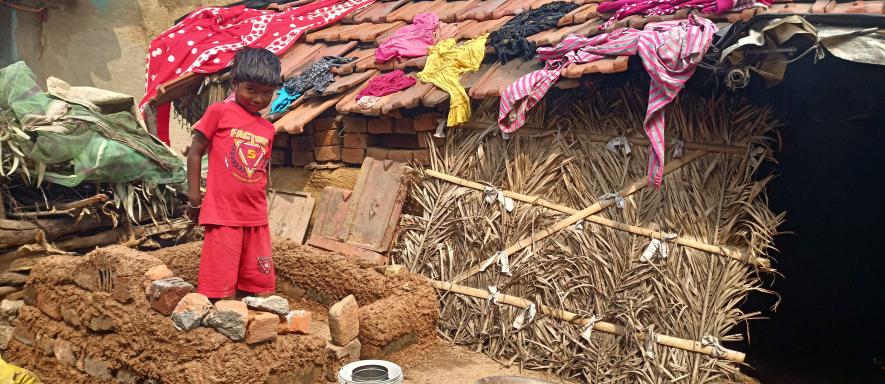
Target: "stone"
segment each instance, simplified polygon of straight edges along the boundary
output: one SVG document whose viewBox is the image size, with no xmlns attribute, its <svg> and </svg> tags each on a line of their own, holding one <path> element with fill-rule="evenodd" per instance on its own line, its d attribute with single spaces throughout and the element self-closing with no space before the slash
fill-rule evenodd
<svg viewBox="0 0 885 384">
<path fill-rule="evenodd" d="M 26 283 L 28 276 L 20 273 L 10 272 L 4 272 L 0 274 L 0 285 L 22 286 Z"/>
<path fill-rule="evenodd" d="M 295 300 L 299 300 L 306 294 L 306 290 L 296 285 L 288 279 L 278 279 L 277 287 L 290 299 Z"/>
<path fill-rule="evenodd" d="M 31 346 L 35 346 L 36 336 L 34 332 L 30 330 L 26 325 L 20 325 L 15 327 L 14 334 L 14 339 L 19 342 L 26 345 Z"/>
<path fill-rule="evenodd" d="M 246 304 L 241 301 L 235 300 L 221 300 L 216 303 L 203 320 L 203 325 L 213 328 L 220 333 L 235 341 L 243 340 L 245 336 L 248 319 L 248 310 Z"/>
<path fill-rule="evenodd" d="M 150 286 L 153 281 L 171 278 L 171 277 L 175 277 L 173 273 L 165 264 L 160 264 L 149 269 L 144 273 L 143 284 L 144 289 L 147 290 Z"/>
<path fill-rule="evenodd" d="M 361 351 L 361 342 L 357 339 L 355 339 L 343 346 L 338 346 L 331 343 L 326 343 L 326 350 L 334 354 L 337 360 L 345 364 L 359 360 Z"/>
<path fill-rule="evenodd" d="M 178 303 L 174 309 L 172 315 L 173 326 L 180 331 L 188 331 L 196 328 L 200 326 L 203 319 L 212 307 L 211 303 L 207 297 L 199 293 L 187 293 Z"/>
<path fill-rule="evenodd" d="M 16 291 L 5 296 L 5 299 L 14 301 L 17 300 L 23 300 L 24 298 L 24 291 Z"/>
<path fill-rule="evenodd" d="M 345 346 L 357 337 L 359 333 L 359 310 L 358 305 L 353 295 L 350 295 L 330 307 L 329 312 L 329 321 L 332 343 L 338 346 Z"/>
<path fill-rule="evenodd" d="M 254 311 L 249 313 L 249 320 L 245 338 L 245 342 L 248 344 L 253 344 L 266 341 L 274 340 L 277 335 L 277 330 L 279 322 L 279 315 L 273 313 Z"/>
<path fill-rule="evenodd" d="M 74 326 L 78 326 L 82 325 L 81 320 L 79 314 L 76 309 L 69 307 L 62 307 L 60 310 L 63 320 L 69 324 Z"/>
<path fill-rule="evenodd" d="M 96 357 L 88 356 L 84 360 L 84 371 L 88 374 L 98 379 L 105 380 L 109 380 L 114 379 L 108 367 L 108 363 Z"/>
<path fill-rule="evenodd" d="M 22 299 L 27 305 L 36 306 L 36 289 L 30 285 L 26 285 L 22 291 L 23 295 Z"/>
<path fill-rule="evenodd" d="M 124 368 L 119 369 L 116 373 L 115 378 L 118 383 L 125 384 L 138 384 L 141 379 L 139 375 L 128 368 Z"/>
<path fill-rule="evenodd" d="M 194 291 L 194 286 L 179 277 L 170 278 L 153 281 L 148 289 L 148 300 L 151 304 L 152 308 L 165 315 L 171 315 L 178 302 L 186 295 Z"/>
<path fill-rule="evenodd" d="M 76 268 L 73 274 L 73 280 L 76 285 L 88 291 L 98 291 L 99 287 L 99 269 L 93 268 L 86 264 L 83 264 Z"/>
<path fill-rule="evenodd" d="M 0 297 L 1 297 L 5 298 L 7 295 L 20 291 L 20 287 L 8 286 L 0 286 Z"/>
<path fill-rule="evenodd" d="M 61 364 L 69 366 L 75 366 L 77 362 L 77 358 L 75 352 L 74 347 L 72 343 L 64 340 L 58 339 L 53 347 L 53 355 Z"/>
<path fill-rule="evenodd" d="M 242 300 L 248 307 L 256 310 L 274 313 L 281 316 L 289 313 L 289 306 L 287 300 L 279 296 L 274 295 L 267 297 L 247 297 Z"/>
<path fill-rule="evenodd" d="M 42 295 L 38 295 L 37 300 L 36 307 L 41 310 L 45 314 L 55 320 L 62 320 L 60 312 L 60 308 L 55 304 L 46 299 L 46 297 Z"/>
<path fill-rule="evenodd" d="M 44 334 L 38 334 L 35 341 L 36 343 L 37 349 L 41 350 L 48 354 L 53 354 L 54 346 L 56 341 L 55 339 Z"/>
<path fill-rule="evenodd" d="M 99 315 L 90 319 L 86 326 L 93 331 L 98 332 L 102 332 L 113 331 L 116 329 L 116 325 L 114 321 L 111 317 L 103 315 Z"/>
<path fill-rule="evenodd" d="M 385 267 L 384 272 L 383 272 L 386 277 L 393 277 L 408 270 L 402 265 L 393 265 Z"/>
<path fill-rule="evenodd" d="M 0 350 L 6 350 L 10 341 L 14 338 L 15 327 L 6 325 L 0 325 Z"/>
<path fill-rule="evenodd" d="M 8 320 L 9 322 L 13 322 L 17 318 L 20 308 L 24 305 L 24 301 L 18 300 L 12 300 L 4 299 L 0 304 L 0 314 L 3 318 Z"/>
<path fill-rule="evenodd" d="M 280 320 L 278 328 L 278 334 L 284 334 L 296 333 L 301 334 L 310 334 L 312 314 L 308 311 L 302 310 L 294 310 L 284 315 L 279 317 Z"/>
</svg>

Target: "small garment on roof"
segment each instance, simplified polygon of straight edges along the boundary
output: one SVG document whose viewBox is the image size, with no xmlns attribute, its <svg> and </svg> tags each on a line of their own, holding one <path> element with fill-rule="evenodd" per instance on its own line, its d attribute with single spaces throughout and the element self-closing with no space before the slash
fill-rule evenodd
<svg viewBox="0 0 885 384">
<path fill-rule="evenodd" d="M 478 70 L 485 55 L 485 46 L 489 34 L 485 34 L 457 45 L 454 39 L 446 39 L 431 47 L 424 69 L 416 75 L 419 80 L 433 84 L 448 93 L 450 97 L 450 108 L 447 121 L 448 126 L 458 125 L 468 120 L 471 113 L 470 99 L 460 82 L 461 74 Z"/>
<path fill-rule="evenodd" d="M 434 44 L 446 39 L 453 38 L 457 36 L 458 29 L 455 24 L 450 23 L 440 22 L 436 28 L 433 33 Z"/>
<path fill-rule="evenodd" d="M 655 16 L 660 16 L 673 14 L 680 10 L 687 10 L 698 9 L 704 13 L 721 14 L 728 12 L 738 12 L 744 9 L 759 7 L 768 8 L 773 0 L 615 0 L 600 3 L 596 11 L 603 14 L 614 13 L 606 22 L 599 27 L 600 30 L 607 29 L 614 25 L 617 21 L 632 15 Z"/>
<path fill-rule="evenodd" d="M 405 89 L 410 87 L 417 82 L 413 77 L 405 75 L 402 70 L 394 70 L 394 71 L 375 77 L 368 81 L 366 86 L 359 92 L 356 98 L 359 105 L 362 109 L 370 109 L 379 98 Z"/>
<path fill-rule="evenodd" d="M 588 63 L 610 56 L 625 56 L 638 54 L 651 78 L 648 105 L 644 126 L 645 131 L 651 143 L 649 158 L 649 182 L 655 187 L 659 187 L 663 176 L 664 150 L 664 107 L 674 99 L 684 84 L 691 76 L 712 42 L 713 34 L 718 30 L 711 21 L 690 14 L 688 19 L 647 24 L 642 31 L 630 28 L 624 28 L 589 38 L 576 35 L 569 35 L 555 47 L 538 48 L 539 59 L 545 62 L 545 68 L 527 74 L 512 84 L 502 93 L 498 119 L 499 128 L 504 132 L 514 132 L 525 124 L 525 114 L 540 100 L 559 78 L 563 68 L 573 63 Z"/>
<path fill-rule="evenodd" d="M 322 93 L 328 85 L 334 81 L 334 74 L 330 73 L 331 68 L 340 66 L 354 61 L 357 59 L 352 57 L 325 56 L 311 64 L 306 70 L 299 75 L 286 80 L 283 85 L 271 107 L 271 113 L 275 114 L 284 111 L 289 104 L 306 93 L 310 91 L 317 93 Z"/>
<path fill-rule="evenodd" d="M 536 45 L 526 39 L 530 36 L 548 30 L 557 26 L 559 20 L 565 15 L 578 7 L 575 3 L 559 1 L 555 1 L 534 9 L 523 12 L 511 19 L 499 29 L 490 34 L 490 43 L 495 49 L 501 63 L 505 64 L 510 60 L 517 58 L 532 59 L 536 51 Z"/>
<path fill-rule="evenodd" d="M 426 56 L 428 47 L 434 44 L 434 33 L 439 23 L 438 16 L 433 13 L 422 13 L 415 16 L 412 24 L 400 28 L 392 35 L 381 43 L 375 52 L 376 62 L 381 63 L 394 59 L 403 58 L 410 58 Z"/>
</svg>

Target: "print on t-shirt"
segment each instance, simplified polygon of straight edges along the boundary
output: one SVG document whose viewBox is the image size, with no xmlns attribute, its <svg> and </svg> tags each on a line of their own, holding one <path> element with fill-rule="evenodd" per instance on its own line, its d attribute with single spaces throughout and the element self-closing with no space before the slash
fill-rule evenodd
<svg viewBox="0 0 885 384">
<path fill-rule="evenodd" d="M 267 138 L 252 133 L 241 129 L 232 129 L 230 135 L 233 140 L 233 144 L 228 155 L 225 159 L 226 166 L 238 180 L 249 183 L 254 183 L 262 179 L 260 176 L 255 174 L 256 170 L 260 170 L 265 166 L 268 142 Z"/>
</svg>

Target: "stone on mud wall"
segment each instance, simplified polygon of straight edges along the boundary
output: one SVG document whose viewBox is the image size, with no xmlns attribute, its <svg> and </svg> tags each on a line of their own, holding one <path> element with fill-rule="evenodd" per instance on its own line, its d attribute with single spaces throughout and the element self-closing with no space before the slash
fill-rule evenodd
<svg viewBox="0 0 885 384">
<path fill-rule="evenodd" d="M 35 346 L 36 335 L 26 324 L 21 324 L 15 328 L 14 335 L 14 339 L 19 342 L 26 345 L 31 346 Z"/>
<path fill-rule="evenodd" d="M 331 343 L 326 343 L 326 350 L 332 352 L 338 361 L 345 364 L 359 360 L 361 351 L 361 342 L 357 339 L 355 339 L 343 346 L 338 346 Z"/>
<path fill-rule="evenodd" d="M 178 331 L 188 331 L 196 328 L 200 326 L 203 319 L 212 307 L 211 303 L 207 297 L 199 293 L 189 293 L 180 300 L 173 311 L 172 316 L 173 324 Z"/>
<path fill-rule="evenodd" d="M 173 273 L 165 264 L 161 264 L 148 269 L 144 274 L 143 282 L 143 286 L 146 291 L 153 281 L 165 279 L 169 278 L 174 277 Z"/>
<path fill-rule="evenodd" d="M 294 310 L 283 316 L 279 316 L 280 322 L 278 328 L 278 333 L 281 334 L 297 333 L 304 334 L 309 334 L 310 332 L 312 315 L 311 312 L 303 310 Z"/>
<path fill-rule="evenodd" d="M 14 322 L 18 315 L 19 311 L 24 304 L 24 302 L 20 300 L 3 300 L 0 304 L 0 316 L 5 319 L 11 323 Z"/>
<path fill-rule="evenodd" d="M 88 328 L 95 332 L 102 332 L 113 331 L 116 329 L 116 325 L 114 321 L 111 317 L 103 315 L 99 315 L 90 319 L 88 323 L 86 324 Z"/>
<path fill-rule="evenodd" d="M 277 329 L 279 322 L 279 315 L 273 313 L 265 312 L 251 311 L 249 315 L 249 320 L 245 337 L 245 342 L 248 344 L 253 344 L 265 341 L 275 340 L 277 333 Z"/>
<path fill-rule="evenodd" d="M 275 296 L 263 297 L 247 297 L 242 300 L 249 308 L 261 311 L 270 312 L 279 315 L 286 315 L 289 311 L 288 301 L 282 297 L 273 295 Z"/>
<path fill-rule="evenodd" d="M 75 308 L 65 306 L 61 308 L 60 312 L 62 317 L 64 321 L 70 325 L 75 326 L 80 326 L 81 324 L 80 314 L 78 312 Z"/>
<path fill-rule="evenodd" d="M 220 333 L 235 341 L 244 340 L 248 318 L 248 310 L 246 304 L 241 301 L 235 300 L 222 300 L 215 303 L 214 308 L 212 308 L 203 320 L 203 325 L 213 328 Z"/>
<path fill-rule="evenodd" d="M 117 370 L 115 377 L 117 383 L 124 384 L 138 384 L 141 378 L 137 373 L 128 368 L 125 367 Z"/>
<path fill-rule="evenodd" d="M 356 301 L 353 295 L 350 295 L 332 306 L 329 310 L 329 321 L 332 343 L 338 346 L 345 346 L 357 337 L 359 333 L 359 309 Z"/>
<path fill-rule="evenodd" d="M 112 380 L 113 378 L 109 369 L 107 362 L 96 357 L 91 356 L 87 356 L 84 360 L 84 371 L 88 374 L 98 379 L 105 380 Z"/>
<path fill-rule="evenodd" d="M 0 350 L 4 350 L 8 348 L 8 343 L 13 339 L 14 335 L 15 327 L 6 325 L 0 325 Z"/>
<path fill-rule="evenodd" d="M 54 347 L 56 340 L 53 338 L 45 334 L 37 334 L 36 337 L 36 343 L 37 349 L 41 350 L 47 354 L 53 354 Z"/>
<path fill-rule="evenodd" d="M 56 359 L 60 363 L 64 365 L 71 366 L 75 366 L 77 362 L 77 359 L 73 344 L 69 341 L 58 339 L 55 343 L 53 347 L 53 354 Z"/>
<path fill-rule="evenodd" d="M 171 315 L 175 307 L 182 298 L 189 293 L 193 292 L 194 286 L 179 277 L 170 278 L 153 281 L 148 289 L 148 300 L 151 304 L 152 308 L 165 315 Z"/>
</svg>

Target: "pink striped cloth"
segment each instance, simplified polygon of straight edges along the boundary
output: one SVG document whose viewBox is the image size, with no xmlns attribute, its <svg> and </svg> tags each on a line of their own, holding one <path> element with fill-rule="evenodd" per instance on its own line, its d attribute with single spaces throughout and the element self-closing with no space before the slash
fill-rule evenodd
<svg viewBox="0 0 885 384">
<path fill-rule="evenodd" d="M 686 82 L 691 76 L 712 42 L 713 34 L 718 30 L 711 21 L 691 14 L 687 19 L 647 24 L 642 31 L 630 28 L 624 28 L 589 38 L 571 34 L 555 47 L 538 48 L 539 60 L 545 61 L 545 68 L 527 74 L 512 84 L 502 93 L 498 120 L 499 128 L 504 132 L 514 132 L 525 124 L 525 115 L 547 92 L 558 79 L 563 68 L 573 63 L 587 63 L 611 56 L 625 56 L 638 54 L 651 78 L 647 113 L 644 123 L 644 129 L 651 142 L 649 161 L 649 181 L 652 186 L 659 187 L 662 181 L 665 152 L 664 130 L 665 118 L 663 108 L 673 100 Z"/>
<path fill-rule="evenodd" d="M 697 9 L 704 13 L 721 14 L 728 12 L 736 12 L 753 7 L 761 7 L 768 8 L 773 0 L 611 0 L 599 4 L 597 11 L 604 14 L 615 12 L 604 24 L 599 26 L 600 30 L 608 29 L 618 21 L 631 15 L 660 16 L 673 14 L 682 9 L 690 10 Z"/>
</svg>

